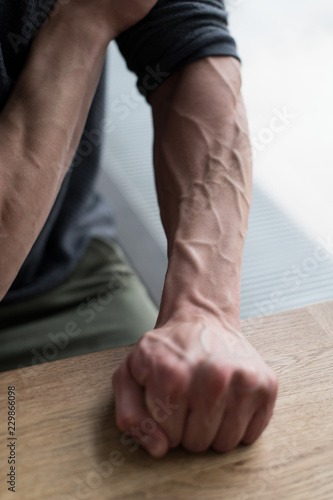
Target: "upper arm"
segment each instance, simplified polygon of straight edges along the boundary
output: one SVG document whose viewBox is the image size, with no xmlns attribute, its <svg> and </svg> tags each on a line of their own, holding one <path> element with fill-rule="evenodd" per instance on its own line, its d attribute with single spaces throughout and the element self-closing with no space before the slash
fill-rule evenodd
<svg viewBox="0 0 333 500">
<path fill-rule="evenodd" d="M 238 58 L 235 42 L 228 31 L 227 14 L 222 0 L 159 0 L 149 14 L 141 21 L 118 37 L 117 42 L 120 49 L 127 62 L 128 67 L 137 74 L 139 91 L 148 99 L 153 91 L 170 76 L 187 64 L 204 57 L 213 56 L 233 56 Z"/>
</svg>

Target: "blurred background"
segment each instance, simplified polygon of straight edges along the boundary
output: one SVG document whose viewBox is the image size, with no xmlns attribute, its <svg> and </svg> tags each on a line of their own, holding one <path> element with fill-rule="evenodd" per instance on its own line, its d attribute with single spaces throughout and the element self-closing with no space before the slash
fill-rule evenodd
<svg viewBox="0 0 333 500">
<path fill-rule="evenodd" d="M 243 93 L 247 107 L 254 164 L 254 193 L 243 263 L 241 309 L 241 318 L 248 318 L 295 308 L 308 304 L 333 298 L 333 95 L 333 3 L 329 0 L 308 1 L 226 0 L 230 31 L 235 38 L 242 61 Z M 103 171 L 99 181 L 100 187 L 117 211 L 119 239 L 127 256 L 146 285 L 155 303 L 159 303 L 166 266 L 166 241 L 160 221 L 154 185 L 152 161 L 152 127 L 150 109 L 136 88 L 136 77 L 128 71 L 115 43 L 111 43 L 108 56 L 108 94 L 107 109 L 108 125 L 104 131 Z"/>
</svg>

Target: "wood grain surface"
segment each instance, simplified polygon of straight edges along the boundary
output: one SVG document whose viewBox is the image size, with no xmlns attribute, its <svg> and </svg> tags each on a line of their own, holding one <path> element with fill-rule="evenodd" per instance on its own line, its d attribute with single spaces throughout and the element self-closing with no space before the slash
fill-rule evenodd
<svg viewBox="0 0 333 500">
<path fill-rule="evenodd" d="M 244 321 L 241 329 L 279 376 L 280 388 L 274 417 L 261 438 L 253 446 L 242 446 L 230 453 L 218 454 L 212 451 L 203 454 L 193 455 L 181 449 L 174 450 L 161 460 L 155 460 L 118 431 L 115 425 L 111 377 L 114 370 L 127 354 L 129 347 L 115 349 L 0 374 L 0 500 L 79 500 L 83 499 L 106 500 L 170 500 L 175 499 L 230 500 L 333 499 L 333 301 L 292 311 Z M 8 386 L 15 386 L 17 410 L 16 419 L 16 494 L 7 490 L 8 457 L 7 404 Z"/>
</svg>

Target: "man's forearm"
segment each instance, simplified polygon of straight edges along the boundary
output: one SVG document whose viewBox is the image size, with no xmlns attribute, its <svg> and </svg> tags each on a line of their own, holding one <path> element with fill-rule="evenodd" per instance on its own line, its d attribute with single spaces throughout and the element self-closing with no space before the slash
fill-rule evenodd
<svg viewBox="0 0 333 500">
<path fill-rule="evenodd" d="M 155 128 L 155 161 L 156 182 L 162 219 L 168 241 L 169 263 L 157 326 L 161 326 L 173 317 L 182 318 L 202 310 L 213 313 L 228 327 L 239 329 L 239 308 L 242 254 L 247 228 L 252 189 L 250 150 L 246 116 L 240 92 L 240 63 L 232 57 L 213 57 L 203 59 L 189 65 L 168 80 L 151 97 Z"/>
<path fill-rule="evenodd" d="M 38 235 L 51 209 L 78 144 L 100 76 L 108 41 L 103 31 L 86 17 L 84 11 L 76 9 L 74 1 L 61 7 L 58 12 L 40 32 L 34 41 L 26 64 L 13 91 L 0 116 L 0 300 L 2 299 L 15 277 Z"/>
</svg>

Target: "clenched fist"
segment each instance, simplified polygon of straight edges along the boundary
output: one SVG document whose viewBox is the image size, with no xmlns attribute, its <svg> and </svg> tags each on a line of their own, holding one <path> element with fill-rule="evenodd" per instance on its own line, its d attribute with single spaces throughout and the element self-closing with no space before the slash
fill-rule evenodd
<svg viewBox="0 0 333 500">
<path fill-rule="evenodd" d="M 278 388 L 277 378 L 255 350 L 241 334 L 210 315 L 200 314 L 200 316 L 186 320 L 175 319 L 167 322 L 163 327 L 147 332 L 135 346 L 127 358 L 114 374 L 113 381 L 116 403 L 116 418 L 118 427 L 136 437 L 152 456 L 161 457 L 171 448 L 181 445 L 190 452 L 201 452 L 211 447 L 220 452 L 231 450 L 241 442 L 252 443 L 260 436 L 272 416 Z"/>
</svg>

